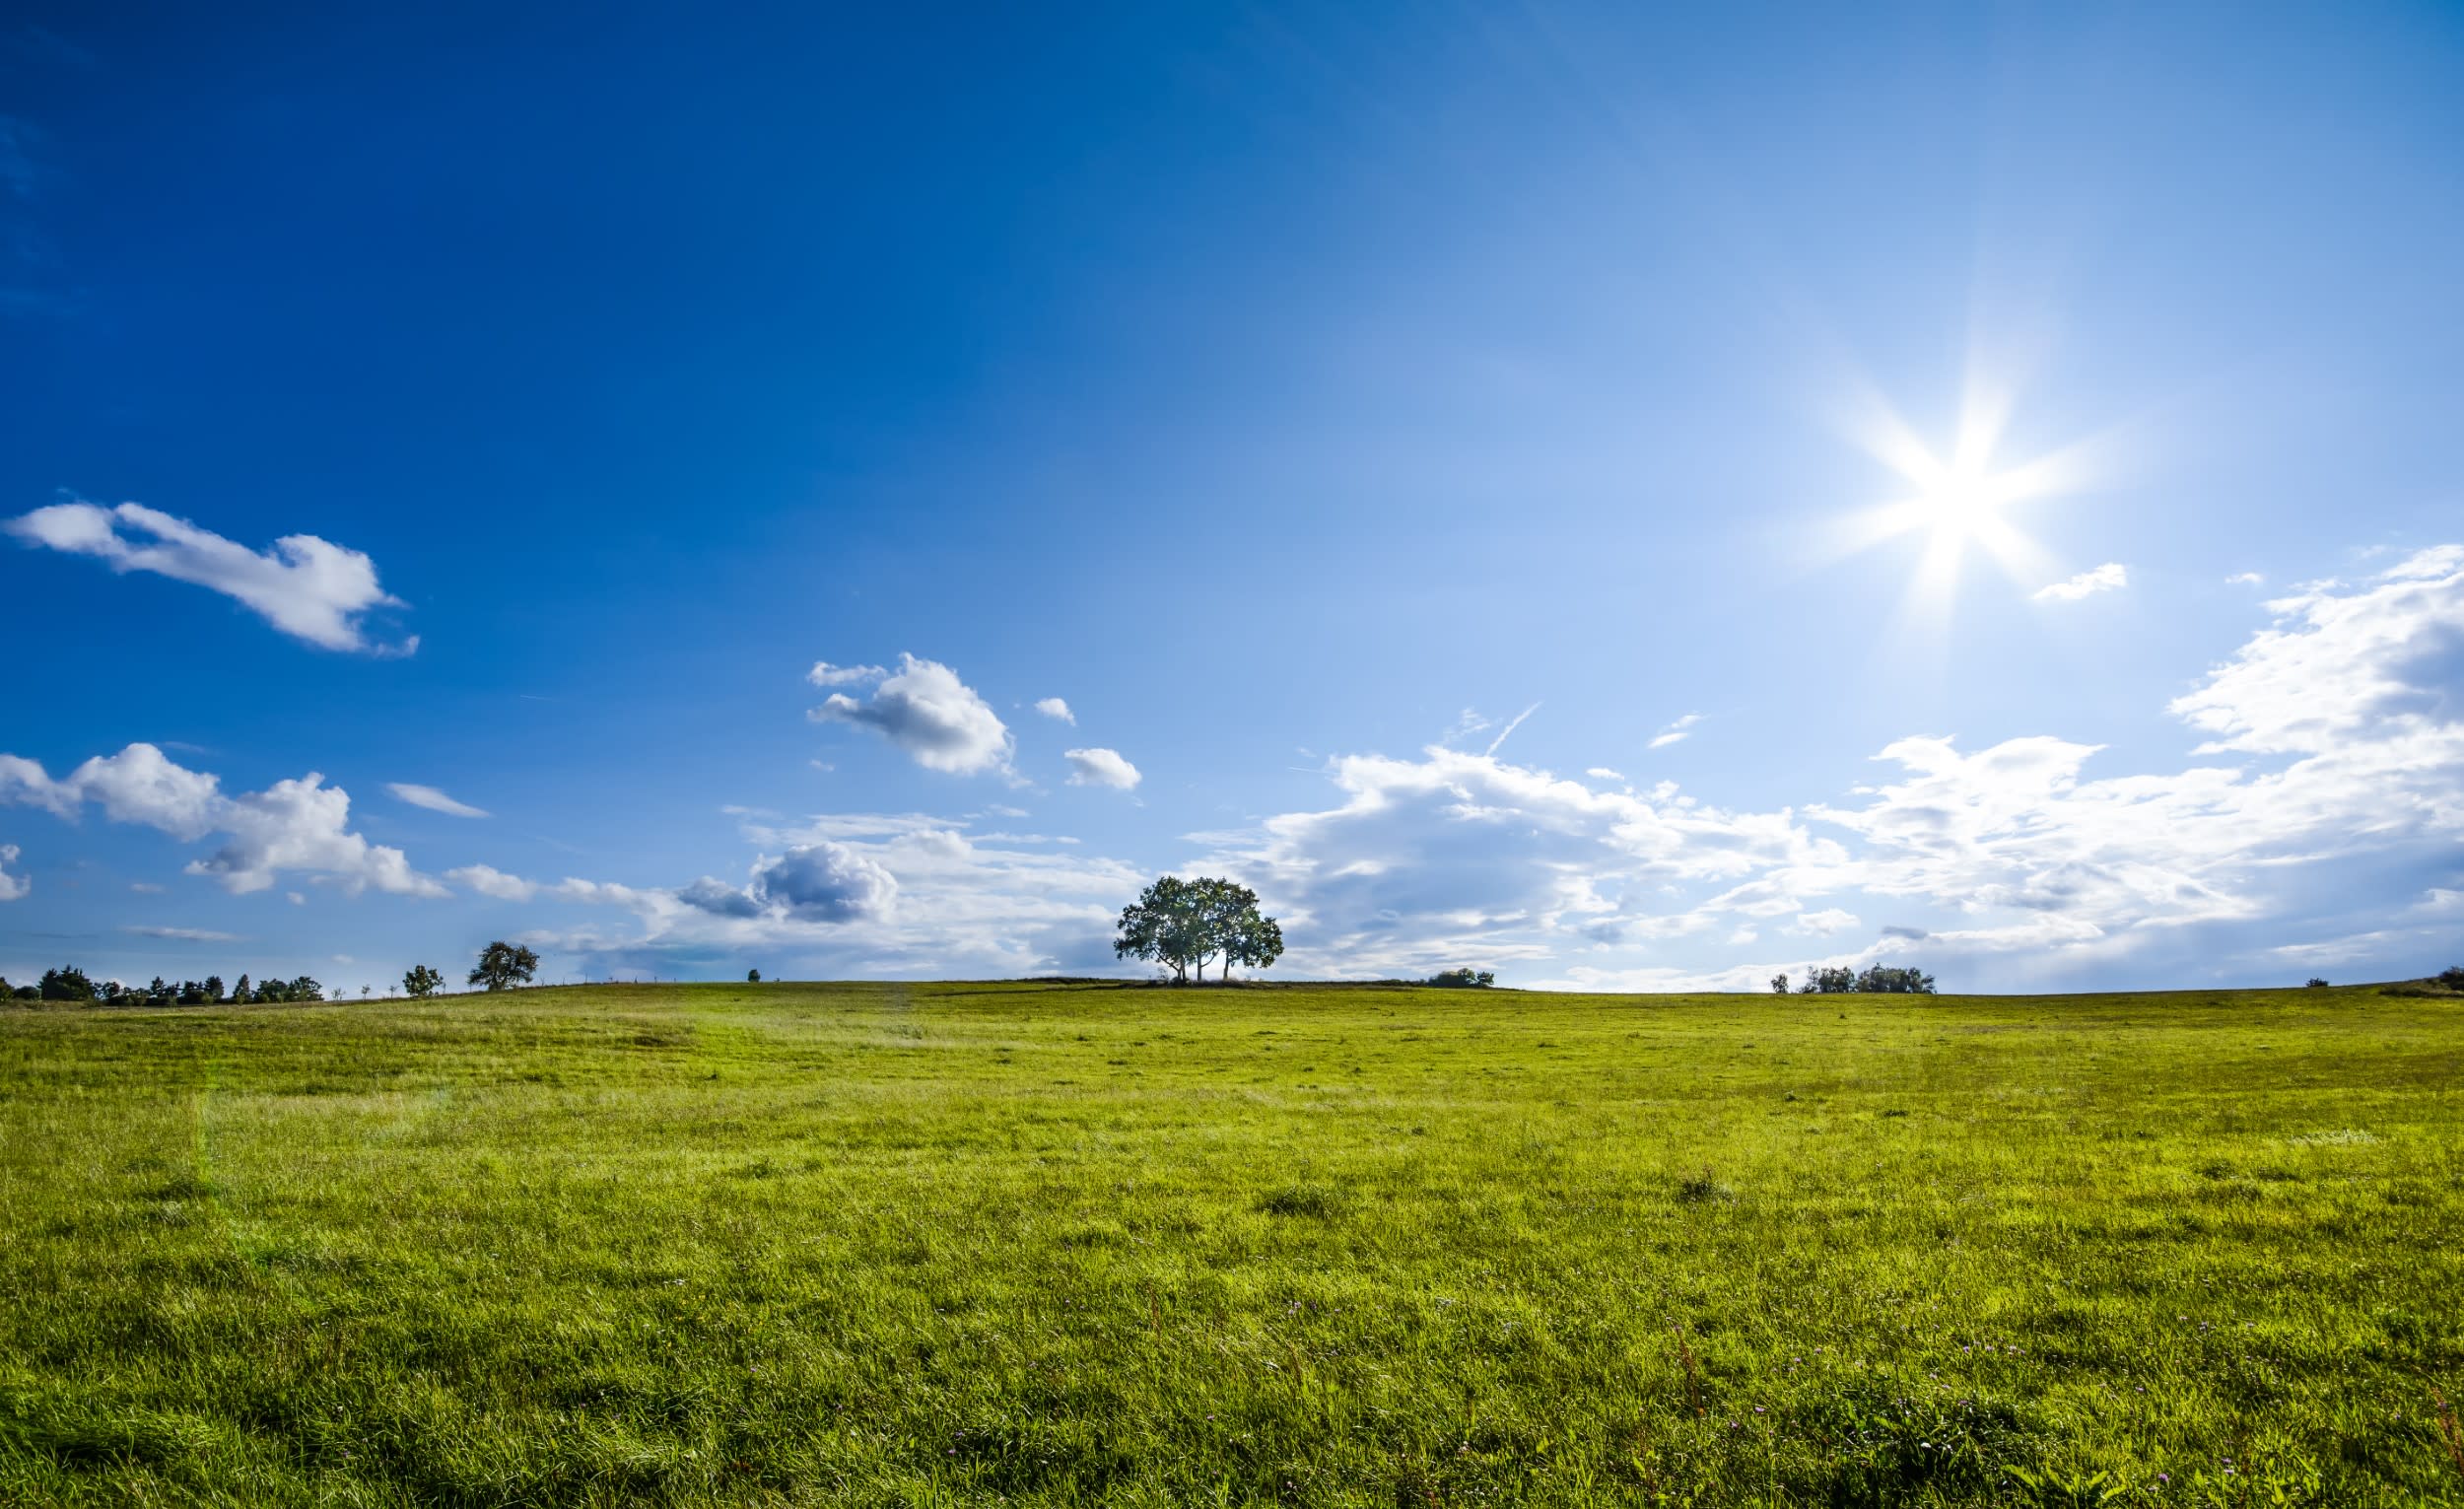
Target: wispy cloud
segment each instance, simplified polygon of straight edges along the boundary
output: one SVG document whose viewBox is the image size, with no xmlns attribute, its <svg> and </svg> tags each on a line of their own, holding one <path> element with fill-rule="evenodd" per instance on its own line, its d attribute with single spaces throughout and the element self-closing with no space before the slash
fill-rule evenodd
<svg viewBox="0 0 2464 1509">
<path fill-rule="evenodd" d="M 1493 755 L 1512 733 L 1539 709 L 1540 703 L 1535 702 L 1509 720 L 1490 742 L 1485 751 L 1487 755 Z"/>
<path fill-rule="evenodd" d="M 146 572 L 208 587 L 238 600 L 286 634 L 329 650 L 406 656 L 417 649 L 417 635 L 392 646 L 376 642 L 366 633 L 366 619 L 373 611 L 405 605 L 382 589 L 371 557 L 310 534 L 279 537 L 269 551 L 257 552 L 175 516 L 132 502 L 109 508 L 79 501 L 48 506 L 8 520 L 0 526 L 31 545 L 103 560 L 115 573 Z"/>
<path fill-rule="evenodd" d="M 398 799 L 412 805 L 448 815 L 467 818 L 484 818 L 492 815 L 486 810 L 458 801 L 435 787 L 409 783 L 388 783 L 386 789 Z"/>
<path fill-rule="evenodd" d="M 129 934 L 172 941 L 217 942 L 236 942 L 243 940 L 242 935 L 214 929 L 180 926 L 133 925 L 124 926 L 119 930 Z"/>
<path fill-rule="evenodd" d="M 1672 745 L 1688 737 L 1691 730 L 1702 721 L 1702 714 L 1689 712 L 1671 722 L 1648 742 L 1647 749 L 1659 749 Z"/>
</svg>

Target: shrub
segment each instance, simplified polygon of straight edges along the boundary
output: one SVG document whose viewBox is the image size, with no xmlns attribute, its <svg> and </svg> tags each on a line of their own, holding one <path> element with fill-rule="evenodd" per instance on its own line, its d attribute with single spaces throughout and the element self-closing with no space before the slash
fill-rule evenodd
<svg viewBox="0 0 2464 1509">
<path fill-rule="evenodd" d="M 2330 982 L 2322 977 L 2310 977 L 2305 984 L 2305 988 L 2315 989 L 2320 988 L 2329 988 Z"/>
<path fill-rule="evenodd" d="M 1494 973 L 1489 971 L 1476 971 L 1468 967 L 1464 967 L 1439 972 L 1428 979 L 1426 984 L 1432 987 L 1454 989 L 1471 989 L 1491 988 L 1494 984 Z"/>
<path fill-rule="evenodd" d="M 2464 991 L 2464 966 L 2450 966 L 2435 977 L 2436 983 L 2450 990 Z"/>
</svg>

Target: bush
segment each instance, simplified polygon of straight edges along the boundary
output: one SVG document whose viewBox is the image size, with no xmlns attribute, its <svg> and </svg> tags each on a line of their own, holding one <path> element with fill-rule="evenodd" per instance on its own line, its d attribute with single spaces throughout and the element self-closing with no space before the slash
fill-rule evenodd
<svg viewBox="0 0 2464 1509">
<path fill-rule="evenodd" d="M 2329 988 L 2330 982 L 2322 977 L 2310 977 L 2305 984 L 2305 988 L 2315 989 L 2320 988 Z"/>
<path fill-rule="evenodd" d="M 2436 983 L 2450 990 L 2464 991 L 2464 966 L 2450 966 L 2435 977 Z"/>
<path fill-rule="evenodd" d="M 1434 988 L 1465 989 L 1492 988 L 1494 984 L 1494 973 L 1489 971 L 1475 971 L 1467 967 L 1438 972 L 1425 983 Z"/>
</svg>

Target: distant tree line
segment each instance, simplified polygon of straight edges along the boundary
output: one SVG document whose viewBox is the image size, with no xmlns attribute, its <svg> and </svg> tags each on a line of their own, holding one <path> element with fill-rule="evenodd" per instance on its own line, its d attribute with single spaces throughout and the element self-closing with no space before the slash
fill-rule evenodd
<svg viewBox="0 0 2464 1509">
<path fill-rule="evenodd" d="M 259 984 L 243 973 L 227 994 L 222 977 L 213 974 L 200 981 L 170 982 L 158 976 L 145 986 L 130 986 L 114 979 L 96 982 L 80 967 L 66 966 L 47 970 L 36 985 L 12 986 L 0 978 L 0 995 L 62 1002 L 145 1006 L 309 1001 L 325 1000 L 324 988 L 314 979 L 305 975 L 289 980 L 270 978 Z"/>
<path fill-rule="evenodd" d="M 0 978 L 0 998 L 91 1004 L 145 1006 L 308 1002 L 328 999 L 323 986 L 311 977 L 270 978 L 259 984 L 243 973 L 228 991 L 219 975 L 174 984 L 158 976 L 145 986 L 128 986 L 116 980 L 94 981 L 82 968 L 71 965 L 47 970 L 37 984 L 14 986 Z M 493 992 L 531 982 L 541 961 L 532 949 L 499 940 L 487 946 L 466 982 Z M 418 999 L 438 995 L 447 983 L 444 973 L 422 963 L 405 972 L 401 983 L 402 993 Z"/>
<path fill-rule="evenodd" d="M 1936 994 L 1936 979 L 1918 968 L 1877 965 L 1868 966 L 1862 973 L 1844 966 L 1812 968 L 1793 994 Z M 1787 973 L 1773 976 L 1770 989 L 1777 995 L 1792 994 Z"/>
<path fill-rule="evenodd" d="M 1188 984 L 1193 969 L 1202 984 L 1207 962 L 1221 960 L 1220 978 L 1229 981 L 1231 967 L 1266 968 L 1285 950 L 1278 923 L 1263 914 L 1255 891 L 1226 879 L 1203 877 L 1189 881 L 1167 874 L 1145 888 L 1136 902 L 1122 912 L 1115 944 L 1116 957 L 1133 957 L 1159 963 L 1173 970 L 1176 984 Z"/>
</svg>

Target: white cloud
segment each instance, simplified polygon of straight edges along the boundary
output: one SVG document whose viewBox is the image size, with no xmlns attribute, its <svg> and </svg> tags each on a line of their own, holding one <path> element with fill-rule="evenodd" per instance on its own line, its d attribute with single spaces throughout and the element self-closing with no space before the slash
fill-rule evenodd
<svg viewBox="0 0 2464 1509">
<path fill-rule="evenodd" d="M 1064 699 L 1057 697 L 1048 697 L 1040 700 L 1034 704 L 1034 710 L 1043 716 L 1074 726 L 1077 720 Z"/>
<path fill-rule="evenodd" d="M 17 844 L 0 845 L 0 903 L 20 900 L 31 891 L 31 879 L 21 875 L 12 875 L 7 872 L 7 866 L 18 861 L 21 852 Z"/>
<path fill-rule="evenodd" d="M 529 901 L 538 889 L 534 883 L 482 863 L 447 869 L 445 879 L 481 895 L 501 900 Z"/>
<path fill-rule="evenodd" d="M 1611 768 L 1596 766 L 1588 769 L 1585 773 L 1590 778 L 1622 783 L 1626 779 L 1622 774 Z"/>
<path fill-rule="evenodd" d="M 117 573 L 150 572 L 210 588 L 237 599 L 286 634 L 331 650 L 406 654 L 417 649 L 416 635 L 397 646 L 379 645 L 367 638 L 365 620 L 373 610 L 404 606 L 381 588 L 371 557 L 308 534 L 279 537 L 270 551 L 259 553 L 168 514 L 130 502 L 108 509 L 79 500 L 40 508 L 0 525 L 30 544 L 102 559 Z"/>
<path fill-rule="evenodd" d="M 1673 721 L 1647 743 L 1647 749 L 1660 749 L 1680 741 L 1689 736 L 1690 730 L 1702 720 L 1701 714 L 1689 712 Z"/>
<path fill-rule="evenodd" d="M 1067 749 L 1063 755 L 1073 769 L 1067 784 L 1078 786 L 1100 786 L 1123 790 L 1133 789 L 1142 779 L 1139 771 L 1117 751 L 1102 747 Z"/>
<path fill-rule="evenodd" d="M 2268 605 L 2278 620 L 2211 673 L 2204 686 L 2173 701 L 2171 712 L 2216 736 L 2198 752 L 2332 756 L 2339 764 L 2408 762 L 2454 760 L 2464 731 L 2464 546 L 2444 546 L 2417 554 L 2360 587 L 2340 592 L 2335 583 L 2321 583 Z"/>
<path fill-rule="evenodd" d="M 241 935 L 220 930 L 194 927 L 160 926 L 125 926 L 120 930 L 129 934 L 171 941 L 231 942 L 243 941 Z"/>
<path fill-rule="evenodd" d="M 765 919 L 840 924 L 886 916 L 897 893 L 897 881 L 881 864 L 846 845 L 826 840 L 792 846 L 780 857 L 763 857 L 755 861 L 749 885 L 738 889 L 707 875 L 672 893 L 682 905 L 719 917 L 742 920 Z"/>
<path fill-rule="evenodd" d="M 732 962 L 755 948 L 774 958 L 787 953 L 817 975 L 901 977 L 1112 971 L 1111 923 L 1148 875 L 1115 860 L 1000 847 L 969 837 L 963 823 L 912 814 L 830 814 L 787 828 L 749 824 L 745 835 L 765 848 L 742 886 L 706 876 L 672 890 L 572 880 L 539 889 L 540 896 L 620 908 L 636 915 L 636 929 L 542 929 L 526 936 L 535 946 L 561 948 L 581 956 L 586 969 L 669 970 L 698 961 Z"/>
<path fill-rule="evenodd" d="M 2244 572 L 2231 575 L 2224 579 L 2226 584 L 2262 586 L 2265 582 L 2264 576 L 2256 572 Z"/>
<path fill-rule="evenodd" d="M 813 686 L 828 687 L 862 683 L 880 679 L 888 673 L 884 667 L 870 665 L 838 666 L 826 661 L 816 661 L 806 677 Z"/>
<path fill-rule="evenodd" d="M 1501 761 L 1435 747 L 1415 761 L 1362 755 L 1334 762 L 1340 805 L 1269 818 L 1248 833 L 1210 838 L 1214 855 L 1282 908 L 1296 971 L 1342 975 L 1417 973 L 1438 961 L 1556 962 L 1555 984 L 1746 984 L 1805 959 L 1684 965 L 1751 920 L 1772 919 L 1786 935 L 1841 938 L 1840 964 L 1895 955 L 2011 980 L 2053 981 L 2160 954 L 2203 972 L 2265 969 L 2286 928 L 2353 905 L 2349 880 L 2450 865 L 2464 828 L 2464 548 L 2427 551 L 2355 587 L 2323 583 L 2274 605 L 2279 619 L 2171 708 L 2210 738 L 2194 763 L 2167 772 L 2092 774 L 2100 746 L 2047 735 L 2016 737 L 1972 752 L 1935 734 L 1899 738 L 1881 753 L 1897 775 L 1838 802 L 1761 812 L 1709 808 L 1665 782 L 1647 792 L 1604 791 Z M 2387 945 L 2362 924 L 2342 930 L 2356 949 Z M 1891 923 L 1851 942 L 1878 911 Z"/>
<path fill-rule="evenodd" d="M 396 798 L 412 805 L 448 815 L 470 818 L 484 818 L 491 815 L 486 811 L 459 801 L 434 787 L 407 783 L 390 783 L 386 788 Z"/>
<path fill-rule="evenodd" d="M 2126 568 L 2117 563 L 2107 563 L 2040 588 L 2031 595 L 2035 601 L 2075 601 L 2098 592 L 2120 588 L 2128 584 Z"/>
<path fill-rule="evenodd" d="M 837 721 L 874 729 L 927 769 L 962 775 L 1008 770 L 1013 743 L 1007 727 L 989 705 L 945 664 L 902 653 L 899 671 L 882 681 L 867 704 L 841 693 L 835 693 L 809 715 L 817 721 Z"/>
<path fill-rule="evenodd" d="M 268 889 L 282 871 L 301 871 L 328 879 L 354 893 L 368 888 L 422 897 L 448 894 L 439 882 L 412 869 L 400 850 L 373 844 L 347 829 L 349 796 L 314 773 L 235 797 L 222 794 L 217 777 L 179 767 L 152 743 L 132 743 L 114 756 L 90 758 L 63 780 L 52 782 L 36 762 L 0 754 L 0 800 L 42 807 L 72 821 L 88 800 L 99 802 L 110 820 L 149 826 L 187 842 L 220 833 L 228 840 L 217 852 L 186 866 L 189 873 L 213 876 L 234 894 Z"/>
</svg>

